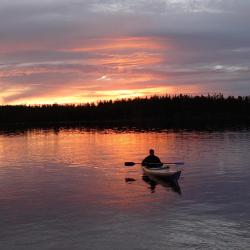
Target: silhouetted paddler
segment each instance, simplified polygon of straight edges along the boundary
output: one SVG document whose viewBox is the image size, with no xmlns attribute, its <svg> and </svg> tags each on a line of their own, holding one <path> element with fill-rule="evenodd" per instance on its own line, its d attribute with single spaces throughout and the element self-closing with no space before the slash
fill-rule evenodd
<svg viewBox="0 0 250 250">
<path fill-rule="evenodd" d="M 159 167 L 163 165 L 161 162 L 161 160 L 154 154 L 154 150 L 152 149 L 150 149 L 149 152 L 149 156 L 148 156 L 142 161 L 142 165 L 145 166 L 154 168 L 152 167 Z"/>
</svg>

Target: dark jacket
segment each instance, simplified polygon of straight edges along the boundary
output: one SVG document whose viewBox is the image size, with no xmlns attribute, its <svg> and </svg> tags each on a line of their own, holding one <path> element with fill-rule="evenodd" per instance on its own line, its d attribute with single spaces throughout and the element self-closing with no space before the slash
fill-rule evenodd
<svg viewBox="0 0 250 250">
<path fill-rule="evenodd" d="M 162 164 L 159 158 L 160 157 L 158 157 L 154 155 L 150 155 L 146 157 L 142 162 L 142 164 L 143 166 L 154 167 L 162 166 Z"/>
</svg>

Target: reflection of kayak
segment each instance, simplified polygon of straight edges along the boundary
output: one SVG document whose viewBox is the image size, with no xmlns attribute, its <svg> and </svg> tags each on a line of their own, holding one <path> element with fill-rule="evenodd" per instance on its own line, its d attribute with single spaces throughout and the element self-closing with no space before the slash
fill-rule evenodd
<svg viewBox="0 0 250 250">
<path fill-rule="evenodd" d="M 181 174 L 181 172 L 180 170 L 176 170 L 172 169 L 165 165 L 164 167 L 164 165 L 161 167 L 153 168 L 149 168 L 145 166 L 142 166 L 142 168 L 145 174 L 150 175 L 157 177 L 165 178 L 169 179 L 178 180 Z"/>
<path fill-rule="evenodd" d="M 146 175 L 146 174 L 142 176 L 142 179 L 151 186 L 150 187 L 150 188 L 152 192 L 155 192 L 156 186 L 159 184 L 167 189 L 171 188 L 173 191 L 181 195 L 181 189 L 179 185 L 177 180 L 175 179 L 170 179 L 162 177 L 158 177 L 151 175 Z"/>
</svg>

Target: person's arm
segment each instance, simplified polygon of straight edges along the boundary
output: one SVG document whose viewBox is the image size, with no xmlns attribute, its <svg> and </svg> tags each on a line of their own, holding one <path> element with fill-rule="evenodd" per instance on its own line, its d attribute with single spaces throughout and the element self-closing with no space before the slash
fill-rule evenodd
<svg viewBox="0 0 250 250">
<path fill-rule="evenodd" d="M 158 157 L 160 165 L 161 166 L 163 166 L 163 164 L 159 158 Z"/>
<path fill-rule="evenodd" d="M 155 156 L 155 160 L 156 166 L 163 166 L 163 164 L 160 159 L 159 157 Z"/>
<path fill-rule="evenodd" d="M 142 163 L 142 166 L 146 166 L 148 162 L 148 157 L 147 157 L 142 161 L 141 165 Z"/>
<path fill-rule="evenodd" d="M 162 163 L 159 157 L 156 156 L 158 163 Z"/>
</svg>

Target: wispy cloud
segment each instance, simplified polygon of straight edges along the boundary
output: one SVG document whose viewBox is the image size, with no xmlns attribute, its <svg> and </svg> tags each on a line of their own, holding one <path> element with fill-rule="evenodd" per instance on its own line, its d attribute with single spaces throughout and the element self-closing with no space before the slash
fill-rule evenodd
<svg viewBox="0 0 250 250">
<path fill-rule="evenodd" d="M 159 0 L 151 1 L 141 0 L 137 1 L 127 0 L 84 0 L 45 0 L 41 2 L 30 0 L 16 1 L 0 0 L 0 102 L 5 103 L 68 102 L 82 102 L 104 98 L 110 98 L 149 94 L 157 92 L 161 94 L 165 92 L 174 93 L 182 92 L 191 93 L 206 93 L 210 91 L 216 91 L 228 94 L 250 94 L 249 84 L 250 80 L 250 59 L 249 46 L 250 42 L 249 23 L 250 2 L 246 1 L 227 0 Z"/>
</svg>

